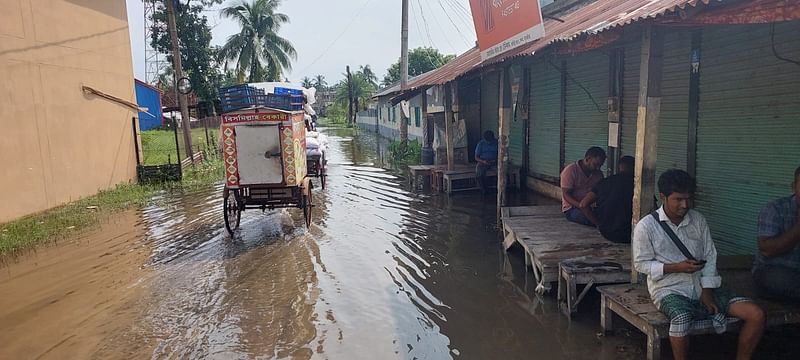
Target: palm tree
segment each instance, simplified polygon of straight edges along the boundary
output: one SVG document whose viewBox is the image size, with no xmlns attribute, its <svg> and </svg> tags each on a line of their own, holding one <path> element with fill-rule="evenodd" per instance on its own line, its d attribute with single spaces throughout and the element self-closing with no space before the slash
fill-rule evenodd
<svg viewBox="0 0 800 360">
<path fill-rule="evenodd" d="M 360 66 L 360 70 L 359 71 L 365 78 L 368 82 L 376 86 L 377 88 L 378 83 L 378 79 L 376 75 L 372 70 L 370 65 L 363 65 L 365 66 Z"/>
<path fill-rule="evenodd" d="M 327 83 L 324 76 L 320 74 L 319 74 L 315 76 L 314 81 L 314 85 L 318 91 L 322 91 L 326 89 L 327 89 Z"/>
<path fill-rule="evenodd" d="M 226 61 L 232 61 L 236 64 L 235 69 L 239 80 L 244 81 L 246 72 L 250 82 L 267 81 L 281 81 L 284 70 L 291 69 L 291 61 L 297 58 L 296 51 L 291 43 L 286 39 L 278 35 L 281 26 L 290 21 L 286 14 L 275 12 L 283 0 L 241 0 L 240 4 L 235 4 L 221 10 L 221 16 L 237 21 L 241 28 L 240 32 L 229 37 L 220 51 L 220 57 Z"/>
<path fill-rule="evenodd" d="M 359 112 L 365 110 L 375 92 L 376 88 L 366 77 L 361 71 L 354 73 L 351 77 L 351 81 L 348 85 L 348 81 L 345 77 L 336 87 L 336 102 L 343 105 L 347 105 L 349 100 L 348 86 L 352 88 L 354 111 Z M 352 118 L 349 122 L 354 120 Z"/>
<path fill-rule="evenodd" d="M 301 86 L 307 89 L 308 89 L 314 86 L 312 79 L 306 76 L 301 81 Z"/>
</svg>

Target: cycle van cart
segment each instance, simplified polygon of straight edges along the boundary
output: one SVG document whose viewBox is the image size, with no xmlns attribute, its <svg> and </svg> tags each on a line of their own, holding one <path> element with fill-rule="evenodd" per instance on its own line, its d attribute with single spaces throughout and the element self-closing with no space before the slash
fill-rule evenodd
<svg viewBox="0 0 800 360">
<path fill-rule="evenodd" d="M 307 175 L 305 132 L 304 116 L 302 111 L 291 111 L 255 106 L 223 113 L 221 128 L 222 149 L 225 169 L 225 184 L 223 192 L 225 227 L 231 235 L 239 226 L 242 212 L 248 209 L 272 210 L 282 208 L 297 208 L 302 210 L 306 226 L 310 226 L 312 218 L 311 211 L 313 205 L 311 188 L 312 184 Z"/>
</svg>

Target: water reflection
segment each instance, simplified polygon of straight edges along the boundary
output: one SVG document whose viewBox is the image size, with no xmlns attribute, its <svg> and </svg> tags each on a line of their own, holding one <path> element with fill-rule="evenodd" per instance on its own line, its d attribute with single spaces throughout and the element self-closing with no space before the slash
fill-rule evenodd
<svg viewBox="0 0 800 360">
<path fill-rule="evenodd" d="M 558 313 L 551 298 L 539 299 L 524 285 L 529 273 L 523 270 L 522 255 L 501 250 L 495 219 L 494 198 L 469 193 L 452 197 L 408 192 L 403 176 L 385 169 L 386 140 L 347 129 L 323 129 L 330 137 L 328 189 L 314 189 L 314 225 L 306 231 L 298 208 L 263 213 L 253 209 L 243 213 L 241 229 L 231 238 L 223 230 L 220 185 L 185 193 L 163 193 L 154 204 L 133 214 L 136 230 L 115 243 L 96 237 L 92 241 L 114 243 L 118 252 L 131 251 L 139 255 L 136 265 L 124 278 L 110 271 L 105 274 L 115 285 L 111 294 L 99 293 L 85 304 L 102 304 L 112 314 L 124 314 L 108 324 L 94 342 L 82 339 L 80 351 L 68 352 L 75 358 L 201 358 L 234 359 L 266 358 L 373 359 L 393 358 L 410 359 L 487 358 L 598 359 L 639 358 L 636 346 L 627 351 L 625 337 L 598 340 L 596 314 L 591 312 L 570 323 Z M 41 351 L 58 355 L 60 337 L 27 326 L 30 337 L 45 336 Z M 74 326 L 74 333 L 93 334 L 97 329 L 96 321 Z M 0 313 L 4 332 L 20 320 Z M 3 294 L 11 294 L 20 283 L 12 283 L 0 284 Z M 513 201 L 547 202 L 534 196 L 522 194 Z M 22 350 L 1 353 L 11 358 L 25 357 Z M 35 291 L 27 291 L 28 302 L 38 301 Z M 106 264 L 91 257 L 84 265 Z M 69 290 L 50 283 L 56 291 Z M 75 273 L 78 282 L 88 280 Z"/>
</svg>

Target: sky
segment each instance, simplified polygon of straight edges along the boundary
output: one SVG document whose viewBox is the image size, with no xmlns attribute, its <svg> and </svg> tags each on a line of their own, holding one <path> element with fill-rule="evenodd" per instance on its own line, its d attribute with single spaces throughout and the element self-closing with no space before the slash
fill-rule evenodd
<svg viewBox="0 0 800 360">
<path fill-rule="evenodd" d="M 390 65 L 398 60 L 400 55 L 401 0 L 284 0 L 279 11 L 290 16 L 291 22 L 280 29 L 279 34 L 293 43 L 298 54 L 292 70 L 285 75 L 293 82 L 299 82 L 305 75 L 312 78 L 318 74 L 324 75 L 328 83 L 332 84 L 342 79 L 347 64 L 356 69 L 361 65 L 369 64 L 381 80 Z M 423 46 L 434 47 L 446 54 L 461 54 L 475 45 L 476 37 L 471 19 L 468 0 L 409 0 L 409 49 Z M 145 76 L 145 50 L 143 5 L 141 0 L 127 0 L 135 77 L 142 80 Z M 220 18 L 218 9 L 243 0 L 227 0 L 221 5 L 216 5 L 206 13 L 212 27 L 213 45 L 223 45 L 228 36 L 239 31 L 238 25 L 230 20 Z"/>
</svg>

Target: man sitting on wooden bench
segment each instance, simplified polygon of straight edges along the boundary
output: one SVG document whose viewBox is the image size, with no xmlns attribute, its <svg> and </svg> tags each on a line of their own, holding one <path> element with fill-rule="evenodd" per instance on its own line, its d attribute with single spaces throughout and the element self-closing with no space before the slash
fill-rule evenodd
<svg viewBox="0 0 800 360">
<path fill-rule="evenodd" d="M 753 274 L 754 281 L 760 293 L 771 296 L 788 298 L 796 301 L 800 301 L 800 210 L 800 166 L 794 172 L 793 190 L 794 195 L 778 199 L 768 204 L 761 212 L 758 222 L 758 245 L 759 251 L 756 255 Z"/>
<path fill-rule="evenodd" d="M 695 321 L 710 321 L 718 333 L 725 332 L 727 324 L 727 314 L 743 320 L 737 351 L 737 359 L 750 359 L 765 328 L 765 315 L 761 308 L 749 299 L 735 295 L 721 288 L 721 280 L 716 267 L 717 253 L 706 220 L 699 212 L 690 209 L 690 204 L 696 188 L 696 181 L 686 171 L 671 169 L 662 174 L 657 182 L 663 206 L 641 220 L 634 229 L 633 242 L 634 265 L 636 270 L 647 275 L 647 285 L 650 296 L 658 309 L 670 319 L 669 336 L 675 359 L 687 359 L 689 342 L 688 335 Z"/>
<path fill-rule="evenodd" d="M 580 207 L 581 202 L 586 195 L 591 192 L 593 187 L 599 183 L 603 178 L 603 174 L 600 170 L 606 159 L 606 153 L 601 147 L 591 147 L 585 152 L 585 157 L 565 167 L 560 174 L 560 185 L 562 193 L 562 211 L 568 221 L 575 222 L 584 225 L 592 225 L 591 221 L 586 217 Z"/>
<path fill-rule="evenodd" d="M 630 243 L 631 239 L 632 202 L 633 200 L 635 159 L 630 156 L 623 156 L 619 161 L 617 174 L 604 179 L 592 188 L 591 192 L 584 197 L 580 204 L 580 208 L 584 214 L 598 229 L 605 239 L 617 243 Z M 596 209 L 592 208 L 593 203 L 597 205 Z"/>
<path fill-rule="evenodd" d="M 483 139 L 477 144 L 475 151 L 475 160 L 477 161 L 476 170 L 476 181 L 482 193 L 486 193 L 488 188 L 486 175 L 488 171 L 497 165 L 498 149 L 498 143 L 492 131 L 486 130 L 483 135 Z"/>
</svg>

